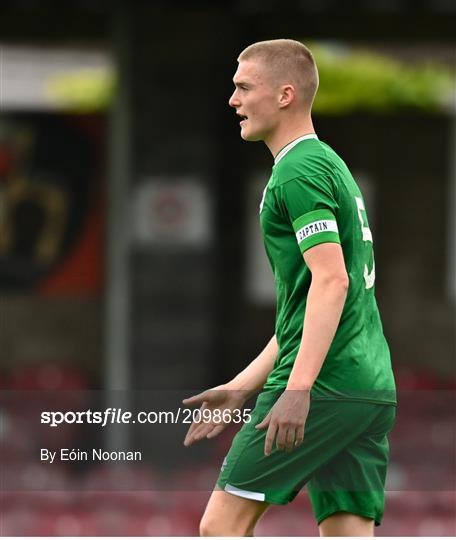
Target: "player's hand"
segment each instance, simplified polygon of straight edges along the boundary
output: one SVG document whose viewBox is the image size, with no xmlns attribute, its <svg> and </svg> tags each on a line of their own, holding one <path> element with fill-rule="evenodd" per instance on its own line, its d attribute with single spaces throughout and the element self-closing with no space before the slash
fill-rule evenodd
<svg viewBox="0 0 456 540">
<path fill-rule="evenodd" d="M 194 421 L 190 427 L 184 440 L 184 445 L 188 447 L 195 442 L 204 438 L 212 439 L 221 433 L 230 422 L 223 422 L 223 417 L 230 418 L 230 414 L 223 415 L 224 410 L 230 412 L 236 410 L 240 410 L 246 401 L 246 394 L 238 390 L 233 390 L 227 385 L 220 385 L 199 394 L 183 400 L 183 404 L 190 406 L 200 406 L 200 411 L 209 410 L 213 412 L 216 410 L 221 412 L 221 415 L 215 416 L 221 420 L 214 421 L 214 414 L 201 414 L 198 422 Z"/>
<path fill-rule="evenodd" d="M 310 392 L 302 390 L 285 390 L 263 421 L 255 426 L 258 429 L 267 429 L 264 452 L 266 456 L 270 456 L 274 443 L 276 439 L 276 445 L 279 450 L 290 452 L 302 443 L 304 438 L 304 428 L 309 410 L 310 402 Z"/>
</svg>

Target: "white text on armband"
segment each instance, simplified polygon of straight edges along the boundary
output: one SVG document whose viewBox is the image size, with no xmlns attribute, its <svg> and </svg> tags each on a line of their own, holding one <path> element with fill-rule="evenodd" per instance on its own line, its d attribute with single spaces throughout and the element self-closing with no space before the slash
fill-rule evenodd
<svg viewBox="0 0 456 540">
<path fill-rule="evenodd" d="M 298 243 L 299 243 L 311 236 L 318 233 L 327 232 L 338 232 L 337 222 L 334 220 L 319 220 L 304 226 L 296 232 L 296 236 Z"/>
</svg>

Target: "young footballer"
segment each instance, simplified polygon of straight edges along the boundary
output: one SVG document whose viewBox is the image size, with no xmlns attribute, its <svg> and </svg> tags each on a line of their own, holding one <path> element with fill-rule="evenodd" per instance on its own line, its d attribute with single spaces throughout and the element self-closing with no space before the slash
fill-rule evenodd
<svg viewBox="0 0 456 540">
<path fill-rule="evenodd" d="M 388 457 L 388 433 L 393 426 L 395 414 L 395 387 L 388 346 L 385 339 L 374 293 L 375 267 L 372 236 L 362 195 L 346 164 L 328 145 L 318 139 L 311 118 L 311 108 L 318 86 L 318 71 L 311 53 L 301 42 L 285 39 L 254 43 L 241 53 L 233 80 L 235 89 L 229 101 L 239 117 L 241 137 L 247 141 L 264 141 L 274 157 L 274 164 L 260 204 L 260 219 L 266 251 L 274 273 L 277 297 L 275 334 L 258 357 L 230 382 L 187 399 L 184 403 L 212 410 L 235 411 L 253 394 L 260 391 L 251 419 L 237 434 L 225 459 L 216 487 L 210 498 L 200 526 L 201 536 L 251 536 L 258 521 L 270 504 L 287 504 L 306 486 L 321 536 L 374 536 L 374 525 L 381 523 L 384 507 L 384 487 Z M 184 442 L 188 446 L 201 439 L 216 437 L 226 426 L 217 415 L 210 421 L 192 423 Z"/>
</svg>

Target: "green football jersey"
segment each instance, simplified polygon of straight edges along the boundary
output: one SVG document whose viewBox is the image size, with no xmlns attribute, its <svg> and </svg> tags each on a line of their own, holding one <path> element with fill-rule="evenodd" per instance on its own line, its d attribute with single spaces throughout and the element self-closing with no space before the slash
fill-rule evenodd
<svg viewBox="0 0 456 540">
<path fill-rule="evenodd" d="M 260 218 L 266 251 L 275 277 L 277 304 L 275 331 L 279 349 L 277 359 L 265 385 L 265 390 L 285 387 L 300 346 L 308 292 L 311 282 L 311 273 L 304 260 L 303 253 L 311 247 L 326 242 L 339 243 L 342 248 L 349 281 L 349 289 L 339 325 L 318 377 L 311 391 L 312 399 L 351 399 L 395 404 L 395 386 L 390 356 L 374 294 L 375 268 L 372 237 L 361 192 L 343 160 L 327 145 L 311 134 L 299 138 L 282 149 L 276 157 L 270 179 L 264 191 L 260 209 Z"/>
</svg>

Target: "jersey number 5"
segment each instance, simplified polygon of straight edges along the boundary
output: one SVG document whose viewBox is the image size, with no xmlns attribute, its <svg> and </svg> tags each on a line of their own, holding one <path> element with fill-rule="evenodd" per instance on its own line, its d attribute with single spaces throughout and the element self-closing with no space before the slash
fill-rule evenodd
<svg viewBox="0 0 456 540">
<path fill-rule="evenodd" d="M 372 233 L 365 219 L 365 207 L 363 201 L 361 197 L 355 197 L 355 201 L 356 201 L 359 220 L 361 225 L 362 235 L 363 241 L 372 243 L 373 241 Z M 375 262 L 373 259 L 372 268 L 370 272 L 366 263 L 364 269 L 364 274 L 365 288 L 369 289 L 373 287 L 375 282 Z"/>
</svg>

